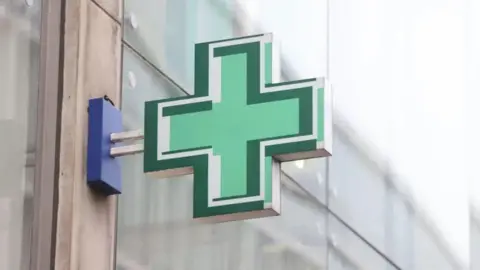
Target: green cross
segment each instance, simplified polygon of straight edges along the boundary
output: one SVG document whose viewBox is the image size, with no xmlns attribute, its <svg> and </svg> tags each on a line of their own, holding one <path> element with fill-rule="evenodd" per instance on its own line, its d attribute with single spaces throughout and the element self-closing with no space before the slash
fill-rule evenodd
<svg viewBox="0 0 480 270">
<path fill-rule="evenodd" d="M 325 156 L 331 155 L 331 109 L 330 94 L 322 79 L 314 79 L 272 84 L 272 38 L 269 34 L 197 44 L 195 48 L 195 92 L 193 96 L 147 102 L 145 112 L 145 138 L 144 171 L 162 177 L 168 177 L 194 173 L 193 218 L 209 218 L 220 221 L 276 215 L 280 214 L 280 170 L 277 162 Z"/>
</svg>

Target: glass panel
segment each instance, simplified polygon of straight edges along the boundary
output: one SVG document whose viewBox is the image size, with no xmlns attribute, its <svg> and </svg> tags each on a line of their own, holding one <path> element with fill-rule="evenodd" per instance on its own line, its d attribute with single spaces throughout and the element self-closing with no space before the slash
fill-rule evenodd
<svg viewBox="0 0 480 270">
<path fill-rule="evenodd" d="M 361 153 L 347 138 L 344 131 L 334 128 L 334 136 L 333 143 L 334 155 L 330 158 L 329 195 L 329 207 L 356 230 L 375 246 L 384 252 L 386 227 L 387 198 L 385 182 L 381 173 L 374 165 L 371 161 L 366 159 Z"/>
<path fill-rule="evenodd" d="M 402 268 L 409 269 L 437 269 L 444 270 L 455 269 L 452 255 L 445 248 L 445 243 L 441 242 L 438 234 L 433 233 L 434 228 L 423 223 L 421 214 L 416 212 L 394 188 L 387 185 L 386 177 L 382 175 L 380 170 L 350 142 L 343 132 L 337 129 L 335 133 L 334 144 L 335 154 L 330 160 L 329 207 L 342 219 L 353 228 L 369 242 Z"/>
<path fill-rule="evenodd" d="M 243 34 L 252 34 L 262 32 L 268 32 L 273 33 L 276 44 L 281 51 L 283 59 L 287 61 L 281 64 L 288 65 L 290 71 L 289 77 L 293 79 L 301 79 L 326 76 L 327 70 L 327 0 L 296 0 L 294 3 L 289 0 L 264 0 L 260 1 L 252 0 L 239 0 L 230 2 L 237 2 L 236 11 L 242 28 Z"/>
<path fill-rule="evenodd" d="M 31 228 L 32 222 L 34 167 L 35 169 L 35 148 L 36 122 L 38 87 L 40 14 L 41 0 L 31 1 L 0 1 L 0 163 L 0 171 L 2 175 L 0 179 L 0 269 L 28 269 L 29 265 Z"/>
<path fill-rule="evenodd" d="M 447 253 L 449 252 L 441 248 L 446 246 L 438 242 L 438 236 L 433 234 L 432 231 L 433 228 L 427 228 L 424 224 L 417 221 L 414 228 L 414 244 L 413 248 L 414 262 L 414 268 L 412 269 L 419 270 L 427 269 L 446 270 L 456 270 L 460 268 L 454 266 L 450 260 L 448 259 L 452 259 L 452 255 Z"/>
<path fill-rule="evenodd" d="M 218 5 L 216 1 L 208 0 L 125 0 L 125 14 L 126 24 L 124 28 L 124 37 L 125 41 L 156 67 L 161 69 L 191 93 L 193 93 L 193 79 L 194 43 L 233 37 L 233 21 L 226 7 Z"/>
<path fill-rule="evenodd" d="M 336 112 L 348 119 L 357 134 L 374 145 L 382 154 L 396 173 L 403 176 L 402 182 L 411 192 L 427 215 L 432 217 L 458 258 L 465 259 L 464 253 L 466 246 L 466 211 L 465 206 L 466 190 L 462 180 L 466 179 L 464 158 L 465 140 L 460 130 L 471 124 L 465 121 L 464 96 L 449 96 L 452 87 L 465 89 L 465 60 L 472 58 L 464 53 L 467 44 L 465 32 L 466 3 L 479 1 L 392 1 L 349 0 L 345 1 L 329 1 L 330 24 L 329 49 L 329 60 L 330 78 L 334 86 Z M 385 206 L 383 186 L 374 183 L 375 175 L 368 180 L 363 180 L 364 172 L 357 177 L 349 177 L 349 189 L 358 191 L 347 196 L 357 203 L 347 213 L 343 212 L 341 216 L 349 216 L 356 221 L 351 223 L 375 243 L 382 242 L 385 229 L 380 207 Z M 445 141 L 459 142 L 461 146 L 448 153 L 456 158 L 443 158 L 443 149 L 436 147 Z M 360 174 L 354 168 L 344 167 L 343 174 Z M 367 226 L 377 231 L 365 232 L 361 223 L 373 223 Z M 459 35 L 448 44 L 443 42 L 445 36 L 453 37 Z M 338 145 L 334 150 L 333 160 L 340 157 Z M 431 59 L 442 58 L 442 66 Z M 472 47 L 478 53 L 478 45 Z M 437 78 L 448 77 L 440 82 Z M 344 195 L 339 187 L 339 196 Z M 422 269 L 437 269 L 430 266 Z M 460 180 L 452 183 L 451 179 Z M 354 218 L 352 213 L 359 213 Z"/>
<path fill-rule="evenodd" d="M 480 269 L 480 256 L 477 255 L 480 254 L 480 215 L 476 215 L 474 211 L 478 211 L 473 208 L 471 213 L 470 228 L 470 252 L 471 268 L 469 268 L 473 270 L 476 269 Z"/>
<path fill-rule="evenodd" d="M 312 159 L 289 162 L 285 162 L 280 165 L 285 174 L 292 178 L 296 182 L 309 193 L 318 199 L 322 203 L 326 204 L 326 195 L 325 191 L 326 183 L 326 174 L 327 162 L 326 158 L 320 158 L 316 159 Z"/>
<path fill-rule="evenodd" d="M 124 191 L 119 202 L 117 252 L 117 269 L 130 269 L 134 267 L 141 269 L 180 269 L 191 270 L 258 269 L 303 270 L 324 269 L 326 259 L 325 222 L 325 213 L 320 206 L 286 177 L 282 177 L 282 216 L 254 220 L 233 222 L 218 224 L 204 224 L 196 222 L 192 219 L 193 189 L 192 177 L 188 176 L 159 180 L 146 177 L 143 172 L 143 157 L 139 155 L 123 157 L 123 169 Z M 182 95 L 183 94 L 130 50 L 125 48 L 124 53 L 123 112 L 126 129 L 139 128 L 143 123 L 143 112 L 144 101 L 156 98 Z"/>
<path fill-rule="evenodd" d="M 329 214 L 328 218 L 329 238 L 329 254 L 330 252 L 329 270 L 352 269 L 386 270 L 395 269 L 388 261 L 368 245 L 335 217 Z"/>
<path fill-rule="evenodd" d="M 413 242 L 415 221 L 413 216 L 411 208 L 401 194 L 398 193 L 393 187 L 389 187 L 386 200 L 387 200 L 386 208 L 385 245 L 385 254 L 403 269 L 413 269 Z"/>
<path fill-rule="evenodd" d="M 352 263 L 343 253 L 331 246 L 328 250 L 329 254 L 328 255 L 329 260 L 328 265 L 328 270 L 357 270 L 361 269 L 359 268 Z"/>
<path fill-rule="evenodd" d="M 292 6 L 290 1 L 242 1 L 202 0 L 125 0 L 125 16 L 124 39 L 131 46 L 157 67 L 161 69 L 192 94 L 193 88 L 193 75 L 194 43 L 229 38 L 241 35 L 257 34 L 261 32 L 271 32 L 275 34 L 275 39 L 282 44 L 281 50 L 285 58 L 299 75 L 290 74 L 294 78 L 320 77 L 326 74 L 326 15 L 326 0 L 318 1 L 307 0 L 297 1 L 295 8 L 296 12 L 292 13 Z M 287 22 L 286 15 L 292 20 L 316 27 L 313 29 L 306 27 L 300 29 Z M 302 43 L 302 50 L 298 50 L 298 43 Z"/>
<path fill-rule="evenodd" d="M 183 96 L 185 93 L 164 78 L 160 76 L 158 72 L 145 62 L 139 60 L 139 57 L 137 53 L 127 47 L 124 47 L 123 62 L 123 73 L 122 108 L 124 124 L 128 129 L 143 129 L 144 109 L 143 102 L 147 100 L 154 100 L 163 98 Z"/>
</svg>

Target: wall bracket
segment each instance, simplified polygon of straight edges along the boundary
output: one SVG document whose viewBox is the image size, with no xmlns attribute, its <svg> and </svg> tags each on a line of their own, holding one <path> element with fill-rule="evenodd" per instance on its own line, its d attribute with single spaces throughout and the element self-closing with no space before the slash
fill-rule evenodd
<svg viewBox="0 0 480 270">
<path fill-rule="evenodd" d="M 143 144 L 131 145 L 121 145 L 126 141 L 131 141 L 143 139 L 143 131 L 123 131 L 122 118 L 121 111 L 115 107 L 108 98 L 95 98 L 89 100 L 87 162 L 87 184 L 94 190 L 106 196 L 118 194 L 121 194 L 122 190 L 121 168 L 120 163 L 117 157 L 143 152 Z"/>
</svg>

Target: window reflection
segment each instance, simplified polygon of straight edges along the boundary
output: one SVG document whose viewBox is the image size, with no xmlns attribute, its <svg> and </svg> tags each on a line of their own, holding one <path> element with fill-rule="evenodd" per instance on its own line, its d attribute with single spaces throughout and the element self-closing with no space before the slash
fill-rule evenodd
<svg viewBox="0 0 480 270">
<path fill-rule="evenodd" d="M 357 235 L 339 219 L 333 215 L 329 215 L 328 221 L 331 249 L 328 251 L 334 253 L 333 257 L 336 257 L 340 259 L 338 263 L 344 266 L 349 266 L 345 269 L 363 269 L 380 270 L 389 269 L 392 265 L 387 261 L 383 255 L 379 253 Z"/>
<path fill-rule="evenodd" d="M 480 214 L 478 209 L 472 206 L 471 206 L 470 229 L 470 251 L 471 269 L 479 269 L 480 265 L 480 260 L 479 256 L 476 256 L 476 254 L 480 254 Z"/>
<path fill-rule="evenodd" d="M 330 158 L 329 181 L 329 207 L 342 218 L 358 230 L 363 235 L 376 246 L 384 250 L 386 222 L 386 203 L 387 197 L 384 176 L 374 163 L 361 156 L 361 152 L 352 145 L 345 133 L 339 130 L 337 125 L 334 129 L 334 134 L 333 147 L 335 151 L 334 155 Z"/>
<path fill-rule="evenodd" d="M 327 158 L 315 158 L 317 159 L 300 160 L 302 161 L 285 162 L 280 165 L 285 174 L 296 181 L 300 186 L 306 190 L 312 195 L 316 197 L 322 203 L 326 204 L 326 178 L 326 170 Z"/>
<path fill-rule="evenodd" d="M 230 11 L 210 0 L 125 0 L 125 12 L 126 24 L 124 28 L 124 41 L 137 51 L 146 59 L 158 68 L 163 70 L 189 92 L 193 94 L 193 78 L 194 44 L 200 42 L 231 37 L 234 29 L 234 23 Z M 132 16 L 135 20 L 132 25 Z"/>
<path fill-rule="evenodd" d="M 445 255 L 429 227 L 420 222 L 423 218 L 415 211 L 414 206 L 390 184 L 388 172 L 378 167 L 378 160 L 372 160 L 358 143 L 351 141 L 346 131 L 336 122 L 334 136 L 334 155 L 327 164 L 326 159 L 315 159 L 281 164 L 285 174 L 282 183 L 282 213 L 280 217 L 212 225 L 198 224 L 191 220 L 192 178 L 186 177 L 164 180 L 146 178 L 143 174 L 142 155 L 123 158 L 125 192 L 120 199 L 118 233 L 118 266 L 127 268 L 141 265 L 143 269 L 327 269 L 396 269 L 383 256 L 384 254 L 403 269 L 455 269 Z M 143 101 L 192 94 L 193 68 L 193 43 L 261 32 L 259 28 L 245 17 L 234 1 L 208 0 L 195 1 L 189 0 L 174 1 L 170 0 L 126 0 L 125 7 L 127 24 L 125 28 L 124 79 L 122 94 L 123 98 L 124 124 L 127 129 L 137 129 L 143 127 Z M 282 62 L 283 71 L 294 79 L 299 75 L 289 71 L 303 71 L 295 66 L 287 66 Z M 269 32 L 268 26 L 277 25 L 274 18 L 269 18 L 269 23 L 261 25 Z M 137 20 L 133 25 L 128 21 L 133 14 Z M 289 13 L 288 4 L 281 7 Z M 324 208 L 330 206 L 331 216 Z M 186 90 L 178 89 L 177 84 Z"/>
<path fill-rule="evenodd" d="M 143 176 L 141 155 L 126 157 L 124 165 L 125 192 L 120 200 L 118 230 L 118 252 L 122 257 L 117 262 L 132 261 L 142 265 L 147 265 L 149 269 L 271 269 L 317 269 L 325 265 L 326 246 L 325 241 L 325 213 L 305 198 L 305 194 L 291 186 L 284 180 L 282 196 L 282 216 L 263 219 L 215 224 L 201 224 L 192 220 L 192 190 L 193 184 L 191 176 L 168 179 L 153 179 Z"/>
<path fill-rule="evenodd" d="M 463 269 L 457 266 L 449 260 L 453 257 L 445 249 L 444 251 L 445 245 L 441 245 L 438 241 L 440 239 L 434 237 L 435 235 L 431 233 L 432 228 L 427 227 L 419 221 L 416 221 L 414 228 L 414 244 L 412 248 L 414 266 L 416 270 L 427 269 L 450 270 Z"/>
<path fill-rule="evenodd" d="M 32 2 L 30 6 L 22 1 L 0 1 L 0 146 L 0 171 L 2 175 L 0 179 L 0 269 L 27 269 L 29 266 L 31 230 L 33 213 L 33 183 L 35 164 L 35 145 L 38 84 L 40 14 L 41 0 Z"/>
</svg>

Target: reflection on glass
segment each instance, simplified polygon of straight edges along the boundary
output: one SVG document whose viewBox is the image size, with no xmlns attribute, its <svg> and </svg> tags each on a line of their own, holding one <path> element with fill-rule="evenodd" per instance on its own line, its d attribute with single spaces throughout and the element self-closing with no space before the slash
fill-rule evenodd
<svg viewBox="0 0 480 270">
<path fill-rule="evenodd" d="M 123 166 L 124 191 L 119 202 L 117 250 L 117 269 L 185 269 L 232 270 L 249 269 L 311 270 L 324 269 L 326 259 L 325 222 L 325 212 L 300 189 L 286 177 L 282 177 L 282 215 L 277 217 L 217 224 L 203 224 L 192 220 L 193 185 L 191 176 L 163 179 L 153 179 L 145 176 L 143 172 L 143 157 L 139 155 L 122 158 Z M 180 91 L 170 84 L 158 73 L 145 63 L 130 50 L 125 48 L 124 52 L 123 113 L 126 128 L 133 129 L 141 127 L 143 123 L 143 102 L 150 99 L 182 95 Z M 135 84 L 130 83 L 129 72 L 135 74 Z"/>
<path fill-rule="evenodd" d="M 434 236 L 430 230 L 432 228 L 428 228 L 423 224 L 416 221 L 414 229 L 414 244 L 412 248 L 413 253 L 414 257 L 414 269 L 417 270 L 427 269 L 450 270 L 456 270 L 460 268 L 454 266 L 450 260 L 449 262 L 449 256 L 451 256 L 446 250 L 442 250 L 442 245 L 439 244 L 438 240 L 433 237 Z"/>
<path fill-rule="evenodd" d="M 315 158 L 317 159 L 312 159 L 288 162 L 281 163 L 281 168 L 286 175 L 293 179 L 304 189 L 313 196 L 317 198 L 322 203 L 326 204 L 326 193 L 326 168 L 327 158 Z"/>
<path fill-rule="evenodd" d="M 326 237 L 330 243 L 328 269 L 395 269 L 387 261 L 337 219 L 330 217 L 328 227 L 325 211 L 320 203 L 326 205 L 370 243 L 403 269 L 454 269 L 427 227 L 418 223 L 419 217 L 415 211 L 385 179 L 387 174 L 376 166 L 343 131 L 336 127 L 334 141 L 334 155 L 330 160 L 327 176 L 327 163 L 325 158 L 285 163 L 281 167 L 285 174 L 282 181 L 282 217 L 212 225 L 200 224 L 192 221 L 192 177 L 182 177 L 166 180 L 150 179 L 143 176 L 142 155 L 123 158 L 125 192 L 119 205 L 117 269 L 326 269 Z M 290 26 L 279 14 L 292 12 L 290 2 L 263 1 L 259 10 L 272 11 L 264 16 L 252 16 L 253 1 L 201 0 L 126 0 L 124 38 L 129 48 L 125 48 L 124 60 L 123 105 L 125 129 L 138 129 L 143 127 L 143 102 L 147 100 L 180 96 L 186 94 L 159 74 L 156 68 L 161 70 L 191 94 L 193 82 L 194 43 L 268 31 L 275 31 L 275 35 L 291 42 L 282 48 L 284 60 L 294 60 L 289 68 L 284 64 L 284 71 L 290 68 L 300 74 L 286 74 L 292 79 L 309 74 L 321 75 L 326 67 L 324 59 L 327 50 L 323 50 L 325 25 L 321 24 L 320 39 L 313 42 L 310 35 L 303 34 Z M 318 62 L 303 66 L 305 50 L 296 50 L 300 38 L 309 38 L 309 48 L 320 54 L 307 60 Z M 325 12 L 325 1 L 311 1 L 311 5 L 320 5 L 310 10 Z M 246 14 L 259 21 L 253 23 L 247 19 Z M 144 57 L 150 64 L 140 61 Z M 288 33 L 295 33 L 293 40 Z"/>
<path fill-rule="evenodd" d="M 241 31 L 247 35 L 263 32 L 273 33 L 276 44 L 281 51 L 283 57 L 288 63 L 290 69 L 294 70 L 296 74 L 288 74 L 293 79 L 301 79 L 313 77 L 323 77 L 327 72 L 327 4 L 328 0 L 297 0 L 293 2 L 288 0 L 273 0 L 251 1 L 239 0 L 235 1 L 221 0 L 215 0 L 218 2 L 236 2 L 235 10 L 236 14 L 240 16 Z"/>
<path fill-rule="evenodd" d="M 376 168 L 374 163 L 369 161 L 366 157 L 361 156 L 361 152 L 350 143 L 345 135 L 338 128 L 334 128 L 334 136 L 333 143 L 334 155 L 330 158 L 329 179 L 329 207 L 343 219 L 353 227 L 369 241 L 384 252 L 385 242 L 387 203 L 387 197 L 384 176 L 381 171 Z"/>
<path fill-rule="evenodd" d="M 362 152 L 359 147 L 352 142 L 344 131 L 340 130 L 337 125 L 334 134 L 334 155 L 330 158 L 329 177 L 329 188 L 328 193 L 330 209 L 355 230 L 378 250 L 403 269 L 436 269 L 447 270 L 459 268 L 455 260 L 446 248 L 446 244 L 442 242 L 440 234 L 436 233 L 433 225 L 425 223 L 425 218 L 421 212 L 397 190 L 393 183 L 388 180 L 388 173 L 382 170 Z M 358 252 L 361 258 L 370 261 L 371 259 Z"/>
<path fill-rule="evenodd" d="M 415 221 L 411 207 L 398 191 L 391 187 L 387 189 L 386 199 L 385 240 L 385 248 L 384 250 L 385 254 L 403 269 L 413 269 L 413 249 L 412 251 L 413 243 Z"/>
<path fill-rule="evenodd" d="M 194 43 L 233 37 L 233 20 L 227 9 L 218 5 L 217 1 L 207 0 L 125 0 L 125 15 L 124 40 L 150 62 L 158 68 L 163 70 L 184 88 L 193 94 L 193 79 Z"/>
<path fill-rule="evenodd" d="M 471 269 L 480 269 L 480 257 L 476 254 L 480 254 L 480 215 L 479 210 L 472 206 L 471 206 L 470 229 L 470 255 Z"/>
<path fill-rule="evenodd" d="M 37 0 L 30 7 L 23 1 L 0 1 L 0 170 L 1 174 L 0 181 L 0 269 L 27 269 L 29 265 L 30 242 L 32 219 L 33 182 L 35 163 L 35 144 L 38 85 L 40 14 L 41 1 Z"/>
<path fill-rule="evenodd" d="M 282 217 L 214 224 L 201 224 L 192 220 L 192 177 L 157 180 L 144 177 L 142 170 L 142 156 L 126 157 L 124 179 L 131 179 L 129 186 L 121 197 L 118 236 L 117 266 L 142 265 L 147 269 L 283 269 L 321 269 L 325 264 L 325 251 L 324 230 L 325 215 L 320 211 L 308 206 L 300 194 L 296 194 L 285 186 L 282 195 Z"/>
<path fill-rule="evenodd" d="M 363 269 L 376 270 L 395 269 L 387 260 L 363 241 L 341 222 L 335 217 L 329 214 L 328 218 L 329 238 L 329 252 L 330 254 L 329 259 L 331 264 L 329 269 Z"/>
<path fill-rule="evenodd" d="M 130 129 L 143 129 L 144 110 L 143 101 L 182 96 L 186 94 L 159 75 L 155 70 L 145 62 L 139 60 L 139 56 L 132 50 L 127 47 L 124 47 L 123 62 L 123 82 L 122 101 L 123 99 L 122 109 L 125 126 Z"/>
</svg>

